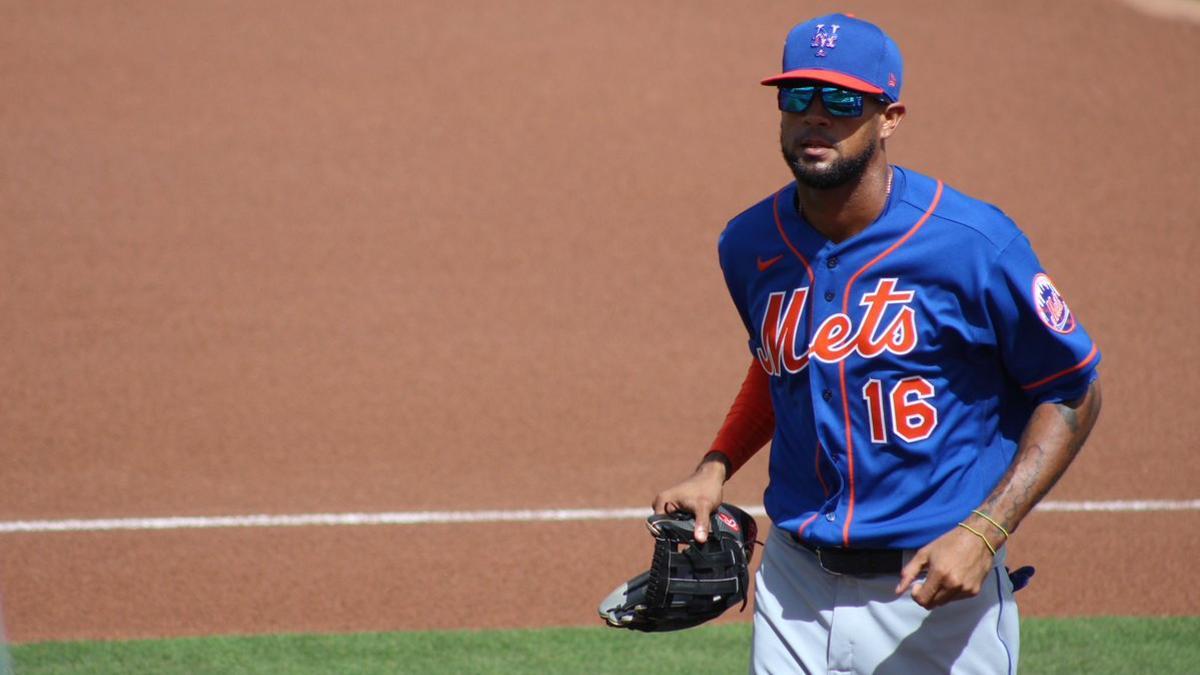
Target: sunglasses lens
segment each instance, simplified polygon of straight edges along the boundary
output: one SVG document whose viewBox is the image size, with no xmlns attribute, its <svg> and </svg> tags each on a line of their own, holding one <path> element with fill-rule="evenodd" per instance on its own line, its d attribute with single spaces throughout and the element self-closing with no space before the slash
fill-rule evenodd
<svg viewBox="0 0 1200 675">
<path fill-rule="evenodd" d="M 863 94 L 854 91 L 833 87 L 802 86 L 793 88 L 783 87 L 779 88 L 779 107 L 781 111 L 793 113 L 802 113 L 809 108 L 813 99 L 819 90 L 825 109 L 832 115 L 838 117 L 856 117 L 861 115 L 863 111 Z"/>
<path fill-rule="evenodd" d="M 792 113 L 802 113 L 809 107 L 815 95 L 816 90 L 815 87 L 807 86 L 808 87 L 786 88 L 779 88 L 779 110 Z"/>
<path fill-rule="evenodd" d="M 831 115 L 841 117 L 856 117 L 861 115 L 863 110 L 863 95 L 860 93 L 838 88 L 827 87 L 822 89 L 822 102 Z"/>
</svg>

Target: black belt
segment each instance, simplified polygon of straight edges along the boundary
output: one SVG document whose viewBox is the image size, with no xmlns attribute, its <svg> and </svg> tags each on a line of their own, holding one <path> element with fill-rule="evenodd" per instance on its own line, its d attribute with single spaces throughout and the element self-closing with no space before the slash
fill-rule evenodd
<svg viewBox="0 0 1200 675">
<path fill-rule="evenodd" d="M 788 534 L 794 542 L 816 555 L 821 566 L 826 572 L 837 575 L 867 576 L 874 575 L 899 575 L 903 566 L 903 549 L 851 549 L 816 546 L 805 541 L 795 534 Z"/>
</svg>

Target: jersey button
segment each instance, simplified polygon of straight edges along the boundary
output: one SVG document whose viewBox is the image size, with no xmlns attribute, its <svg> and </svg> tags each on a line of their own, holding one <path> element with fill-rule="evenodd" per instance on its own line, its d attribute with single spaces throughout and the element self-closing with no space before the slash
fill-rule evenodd
<svg viewBox="0 0 1200 675">
<path fill-rule="evenodd" d="M 830 257 L 827 261 L 827 266 L 829 269 L 833 269 L 837 267 L 839 263 L 838 259 L 835 255 L 834 257 Z"/>
<path fill-rule="evenodd" d="M 835 512 L 829 512 L 825 514 L 825 519 L 830 522 L 831 522 L 835 521 L 836 517 L 836 516 Z"/>
<path fill-rule="evenodd" d="M 826 291 L 824 295 L 824 299 L 829 302 L 833 301 L 835 297 L 835 293 L 832 291 Z"/>
<path fill-rule="evenodd" d="M 826 401 L 830 401 L 833 395 L 832 391 L 828 389 L 824 389 L 822 393 L 822 398 Z"/>
</svg>

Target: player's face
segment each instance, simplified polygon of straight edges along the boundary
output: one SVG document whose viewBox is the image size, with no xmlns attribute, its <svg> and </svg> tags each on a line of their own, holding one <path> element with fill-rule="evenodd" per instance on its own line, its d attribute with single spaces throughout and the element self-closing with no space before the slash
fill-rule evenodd
<svg viewBox="0 0 1200 675">
<path fill-rule="evenodd" d="M 781 148 L 786 161 L 799 182 L 810 187 L 824 189 L 836 187 L 858 179 L 870 164 L 882 139 L 891 133 L 885 133 L 888 105 L 869 98 L 863 101 L 863 115 L 856 117 L 838 117 L 830 114 L 819 96 L 814 96 L 809 106 L 801 113 L 781 112 Z"/>
</svg>

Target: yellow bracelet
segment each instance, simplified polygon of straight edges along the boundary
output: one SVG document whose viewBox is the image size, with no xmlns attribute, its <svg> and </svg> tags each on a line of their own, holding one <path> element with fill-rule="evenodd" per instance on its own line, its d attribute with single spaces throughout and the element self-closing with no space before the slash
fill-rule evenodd
<svg viewBox="0 0 1200 675">
<path fill-rule="evenodd" d="M 985 544 L 994 557 L 997 552 L 996 550 L 987 538 L 981 533 L 963 522 L 961 522 L 957 525 L 967 530 L 979 537 Z"/>
<path fill-rule="evenodd" d="M 978 510 L 974 510 L 971 512 L 983 518 L 1000 530 L 1006 538 L 1010 537 L 1010 533 L 994 519 L 986 514 Z"/>
</svg>

